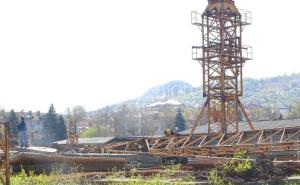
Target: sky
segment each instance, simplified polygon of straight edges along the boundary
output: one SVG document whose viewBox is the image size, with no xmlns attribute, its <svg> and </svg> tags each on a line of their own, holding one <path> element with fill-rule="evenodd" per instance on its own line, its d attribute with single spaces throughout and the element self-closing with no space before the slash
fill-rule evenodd
<svg viewBox="0 0 300 185">
<path fill-rule="evenodd" d="M 197 27 L 191 25 L 191 11 L 203 12 L 207 4 L 207 0 L 57 0 L 0 0 L 0 77 L 1 81 L 0 94 L 0 107 L 6 109 L 41 111 L 46 112 L 52 102 L 59 113 L 64 113 L 67 107 L 82 105 L 88 110 L 96 110 L 102 107 L 141 96 L 148 88 L 174 80 L 180 80 L 188 82 L 195 86 L 201 86 L 201 66 L 191 59 L 191 46 L 200 45 L 201 33 Z M 261 78 L 300 72 L 300 62 L 297 56 L 300 46 L 300 24 L 298 18 L 300 1 L 292 0 L 279 1 L 269 0 L 235 0 L 238 8 L 252 11 L 253 24 L 245 28 L 243 41 L 243 45 L 252 45 L 254 52 L 254 60 L 246 62 L 244 73 L 245 77 Z"/>
</svg>

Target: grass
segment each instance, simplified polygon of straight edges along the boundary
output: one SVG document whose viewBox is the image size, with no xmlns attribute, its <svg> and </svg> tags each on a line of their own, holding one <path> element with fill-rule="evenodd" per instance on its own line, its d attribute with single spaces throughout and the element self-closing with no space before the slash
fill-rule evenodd
<svg viewBox="0 0 300 185">
<path fill-rule="evenodd" d="M 124 171 L 113 171 L 111 175 L 110 175 L 104 179 L 99 176 L 94 177 L 93 179 L 84 177 L 78 172 L 73 172 L 67 175 L 62 175 L 62 170 L 54 170 L 49 174 L 42 173 L 37 175 L 32 172 L 28 174 L 23 170 L 17 174 L 11 176 L 11 184 L 14 185 L 89 185 L 96 184 L 96 181 L 100 180 L 104 180 L 110 185 L 125 185 L 123 184 L 132 185 L 159 185 L 170 184 L 178 185 L 195 184 L 195 179 L 192 175 L 186 174 L 182 175 L 178 175 L 178 172 L 182 166 L 178 165 L 174 165 L 172 166 L 164 167 L 164 173 L 156 173 L 148 177 L 143 177 L 137 174 L 136 169 L 132 169 L 128 174 Z"/>
<path fill-rule="evenodd" d="M 156 173 L 148 177 L 144 177 L 137 175 L 136 176 L 135 170 L 137 169 L 131 169 L 129 177 L 126 177 L 126 174 L 123 172 L 118 172 L 112 173 L 114 174 L 108 177 L 107 176 L 108 184 L 111 185 L 123 185 L 125 181 L 127 185 L 162 185 L 166 184 L 179 185 L 184 185 L 188 184 L 192 185 L 195 184 L 195 177 L 190 174 L 180 175 L 176 174 L 180 171 L 181 165 L 173 165 L 171 166 L 164 167 L 164 173 Z"/>
<path fill-rule="evenodd" d="M 83 175 L 75 170 L 71 170 L 70 174 L 66 174 L 62 175 L 62 170 L 54 170 L 49 174 L 42 173 L 38 175 L 31 172 L 28 174 L 23 170 L 17 174 L 11 176 L 11 184 L 14 185 L 92 185 L 97 184 L 98 180 L 103 180 L 109 185 L 163 185 L 167 184 L 178 185 L 195 185 L 195 177 L 191 174 L 180 174 L 181 165 L 174 165 L 172 166 L 164 167 L 164 173 L 156 173 L 147 177 L 144 177 L 135 172 L 138 169 L 132 169 L 129 173 L 124 171 L 120 171 L 114 170 L 109 176 L 103 177 L 99 175 L 95 176 L 91 178 L 88 178 Z M 209 175 L 208 180 L 210 185 L 233 185 L 216 171 L 218 170 L 212 170 Z M 290 180 L 291 181 L 285 180 L 281 185 L 294 185 L 298 184 L 296 181 Z"/>
<path fill-rule="evenodd" d="M 80 174 L 75 172 L 67 175 L 62 175 L 62 171 L 60 170 L 54 170 L 49 174 L 41 173 L 43 174 L 34 174 L 33 172 L 29 172 L 29 174 L 26 173 L 24 169 L 22 169 L 18 174 L 12 175 L 10 180 L 12 185 L 80 185 L 88 185 L 92 184 L 86 179 L 80 176 Z"/>
</svg>

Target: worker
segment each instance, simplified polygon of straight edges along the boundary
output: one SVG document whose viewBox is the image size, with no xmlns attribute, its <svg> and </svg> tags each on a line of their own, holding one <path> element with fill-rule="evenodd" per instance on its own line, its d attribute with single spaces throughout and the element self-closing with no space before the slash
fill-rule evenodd
<svg viewBox="0 0 300 185">
<path fill-rule="evenodd" d="M 21 147 L 26 147 L 24 148 L 28 147 L 28 142 L 27 129 L 24 118 L 22 116 L 21 121 L 22 122 L 18 125 L 18 129 L 20 133 L 20 141 Z"/>
<path fill-rule="evenodd" d="M 174 131 L 171 129 L 165 129 L 164 132 L 165 137 L 170 137 L 175 135 Z"/>
</svg>

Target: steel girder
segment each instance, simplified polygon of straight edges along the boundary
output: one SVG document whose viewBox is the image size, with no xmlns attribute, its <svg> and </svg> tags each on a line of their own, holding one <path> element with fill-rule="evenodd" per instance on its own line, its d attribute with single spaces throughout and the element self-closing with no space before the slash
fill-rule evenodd
<svg viewBox="0 0 300 185">
<path fill-rule="evenodd" d="M 202 46 L 193 46 L 193 59 L 199 61 L 203 70 L 203 96 L 207 98 L 207 102 L 205 105 L 206 118 L 208 126 L 208 133 L 218 132 L 225 133 L 227 132 L 229 127 L 233 128 L 237 131 L 239 131 L 239 110 L 243 114 L 248 123 L 250 128 L 254 130 L 251 122 L 243 108 L 242 104 L 240 102 L 239 97 L 243 95 L 243 66 L 246 61 L 250 59 L 248 48 L 242 45 L 242 33 L 244 26 L 251 23 L 242 18 L 246 15 L 241 13 L 235 6 L 233 0 L 221 0 L 219 1 L 208 1 L 209 4 L 203 14 L 192 12 L 192 24 L 198 26 L 202 32 Z"/>
<path fill-rule="evenodd" d="M 127 153 L 146 154 L 164 156 L 184 156 L 188 157 L 199 156 L 225 156 L 232 155 L 241 150 L 246 150 L 248 154 L 253 154 L 266 155 L 270 152 L 291 151 L 300 151 L 300 127 L 292 127 L 290 128 L 266 129 L 265 130 L 247 131 L 227 133 L 214 133 L 187 135 L 180 135 L 168 137 L 164 137 L 146 138 L 138 140 L 118 143 L 114 143 L 101 147 L 87 148 L 86 152 Z"/>
</svg>

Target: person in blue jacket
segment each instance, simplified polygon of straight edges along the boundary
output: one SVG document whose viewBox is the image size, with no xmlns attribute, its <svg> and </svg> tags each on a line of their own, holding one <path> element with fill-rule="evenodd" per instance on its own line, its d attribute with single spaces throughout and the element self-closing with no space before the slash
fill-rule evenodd
<svg viewBox="0 0 300 185">
<path fill-rule="evenodd" d="M 20 139 L 21 147 L 28 147 L 28 143 L 27 128 L 23 117 L 21 118 L 21 122 L 18 126 L 18 129 L 20 133 Z"/>
</svg>

